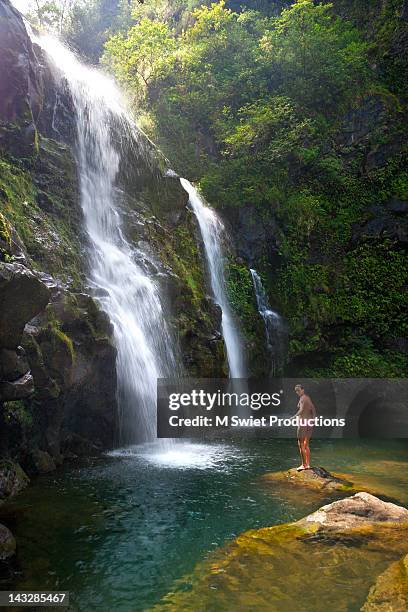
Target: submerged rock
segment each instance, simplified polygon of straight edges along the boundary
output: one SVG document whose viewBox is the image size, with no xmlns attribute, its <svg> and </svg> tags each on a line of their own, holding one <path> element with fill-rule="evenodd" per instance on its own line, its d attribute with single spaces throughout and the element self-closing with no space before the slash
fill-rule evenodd
<svg viewBox="0 0 408 612">
<path fill-rule="evenodd" d="M 366 493 L 358 493 L 354 496 L 330 504 L 294 523 L 245 532 L 196 567 L 192 574 L 175 583 L 174 588 L 154 609 L 159 610 L 205 611 L 210 610 L 296 610 L 301 601 L 302 609 L 324 612 L 328 609 L 344 612 L 351 609 L 359 609 L 365 602 L 368 590 L 380 573 L 391 563 L 407 553 L 408 509 L 386 502 Z"/>
<path fill-rule="evenodd" d="M 405 555 L 401 560 L 390 565 L 377 579 L 375 583 L 370 590 L 366 601 L 362 608 L 362 612 L 406 612 L 408 609 L 408 555 Z"/>
</svg>

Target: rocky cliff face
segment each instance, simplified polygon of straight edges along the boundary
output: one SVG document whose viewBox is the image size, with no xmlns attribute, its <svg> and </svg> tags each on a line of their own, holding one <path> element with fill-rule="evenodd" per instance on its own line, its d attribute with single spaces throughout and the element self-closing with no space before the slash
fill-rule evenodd
<svg viewBox="0 0 408 612">
<path fill-rule="evenodd" d="M 111 325 L 92 297 L 86 293 L 80 212 L 73 147 L 45 128 L 49 120 L 49 100 L 57 92 L 41 51 L 32 44 L 21 17 L 8 1 L 0 5 L 0 46 L 2 58 L 0 118 L 0 197 L 1 201 L 0 270 L 0 348 L 1 454 L 17 459 L 30 472 L 46 471 L 62 461 L 64 456 L 109 447 L 114 443 L 116 382 L 115 359 Z"/>
<path fill-rule="evenodd" d="M 70 97 L 57 83 L 42 50 L 31 42 L 20 14 L 5 0 L 0 7 L 0 53 L 3 61 L 0 79 L 0 348 L 1 455 L 15 457 L 30 473 L 48 471 L 67 457 L 95 452 L 114 446 L 116 426 L 116 351 L 112 339 L 112 326 L 87 287 L 86 237 L 83 228 L 75 160 L 75 132 Z M 220 311 L 206 295 L 202 264 L 194 237 L 195 228 L 192 215 L 186 207 L 187 197 L 176 178 L 166 176 L 166 162 L 147 141 L 141 139 L 140 148 L 131 147 L 119 175 L 118 188 L 125 217 L 128 239 L 148 252 L 151 271 L 160 281 L 167 300 L 168 317 L 181 347 L 186 372 L 203 376 L 222 375 L 225 371 L 225 359 L 220 330 Z"/>
</svg>

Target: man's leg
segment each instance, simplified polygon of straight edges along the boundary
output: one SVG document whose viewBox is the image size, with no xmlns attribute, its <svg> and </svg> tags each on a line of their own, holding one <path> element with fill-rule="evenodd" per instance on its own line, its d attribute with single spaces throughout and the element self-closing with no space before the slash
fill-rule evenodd
<svg viewBox="0 0 408 612">
<path fill-rule="evenodd" d="M 304 449 L 304 464 L 303 464 L 305 468 L 310 468 L 310 453 L 309 442 L 309 438 L 306 438 L 304 442 L 303 451 Z"/>
<path fill-rule="evenodd" d="M 305 459 L 303 443 L 303 439 L 298 439 L 298 444 L 301 460 L 301 465 L 296 469 L 299 471 L 303 470 L 305 467 Z"/>
</svg>

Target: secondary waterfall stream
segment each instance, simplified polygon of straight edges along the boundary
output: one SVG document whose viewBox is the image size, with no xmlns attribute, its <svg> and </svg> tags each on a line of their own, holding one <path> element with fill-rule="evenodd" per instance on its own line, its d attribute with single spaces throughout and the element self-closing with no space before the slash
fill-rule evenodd
<svg viewBox="0 0 408 612">
<path fill-rule="evenodd" d="M 276 375 L 283 364 L 284 354 L 284 345 L 285 331 L 283 321 L 280 315 L 271 309 L 268 298 L 259 275 L 255 269 L 250 269 L 254 287 L 258 310 L 264 322 L 266 338 L 267 349 L 271 357 L 271 366 L 270 373 L 272 376 Z"/>
<path fill-rule="evenodd" d="M 209 271 L 212 289 L 216 303 L 220 306 L 222 313 L 222 331 L 226 348 L 230 375 L 231 378 L 242 378 L 246 377 L 246 372 L 243 348 L 240 336 L 232 314 L 225 283 L 224 258 L 222 250 L 222 242 L 224 234 L 224 227 L 219 217 L 203 200 L 196 188 L 188 180 L 181 178 L 181 183 L 189 195 L 189 202 L 198 222 L 204 245 L 205 253 Z"/>
<path fill-rule="evenodd" d="M 52 37 L 40 37 L 39 43 L 51 58 L 63 81 L 67 84 L 74 104 L 77 135 L 77 152 L 81 201 L 90 247 L 90 282 L 100 295 L 99 299 L 113 324 L 117 352 L 118 400 L 120 412 L 120 444 L 127 444 L 155 439 L 156 433 L 156 378 L 174 374 L 176 363 L 157 287 L 143 268 L 143 256 L 126 241 L 122 231 L 122 222 L 115 183 L 121 160 L 121 152 L 114 144 L 112 136 L 112 122 L 121 125 L 127 132 L 136 130 L 122 103 L 120 92 L 112 81 L 101 73 L 80 63 L 72 53 Z"/>
</svg>

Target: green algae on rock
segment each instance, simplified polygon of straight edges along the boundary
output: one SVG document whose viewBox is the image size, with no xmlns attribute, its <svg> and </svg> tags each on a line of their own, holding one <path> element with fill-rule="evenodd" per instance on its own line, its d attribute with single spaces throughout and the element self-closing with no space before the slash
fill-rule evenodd
<svg viewBox="0 0 408 612">
<path fill-rule="evenodd" d="M 309 469 L 298 471 L 295 467 L 285 471 L 269 473 L 262 476 L 262 480 L 269 483 L 286 484 L 310 488 L 325 493 L 334 491 L 349 492 L 354 490 L 353 483 L 337 474 L 333 474 L 321 467 L 313 467 Z"/>
<path fill-rule="evenodd" d="M 312 467 L 311 469 L 299 471 L 295 468 L 283 471 L 266 473 L 261 478 L 261 482 L 267 486 L 272 492 L 277 491 L 288 499 L 296 499 L 300 492 L 317 501 L 359 492 L 366 492 L 393 501 L 405 503 L 405 498 L 401 495 L 401 491 L 396 488 L 385 479 L 376 477 L 369 473 L 348 473 L 330 472 L 321 467 Z M 407 465 L 402 462 L 398 462 L 401 468 Z"/>
<path fill-rule="evenodd" d="M 193 573 L 176 583 L 173 590 L 152 609 L 194 611 L 238 609 L 251 610 L 292 611 L 302 602 L 303 608 L 319 612 L 334 608 L 342 612 L 359 607 L 364 603 L 368 588 L 391 561 L 398 559 L 407 550 L 408 522 L 408 509 L 386 502 L 366 493 L 359 493 L 353 496 L 322 507 L 317 511 L 294 523 L 245 532 L 229 544 L 213 553 L 210 558 L 197 565 Z M 333 590 L 333 584 L 342 586 Z"/>
<path fill-rule="evenodd" d="M 362 612 L 405 612 L 408 608 L 408 555 L 406 555 L 399 561 L 391 564 L 383 573 L 379 575 L 375 583 L 371 588 L 366 601 L 362 608 Z"/>
</svg>

